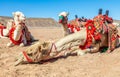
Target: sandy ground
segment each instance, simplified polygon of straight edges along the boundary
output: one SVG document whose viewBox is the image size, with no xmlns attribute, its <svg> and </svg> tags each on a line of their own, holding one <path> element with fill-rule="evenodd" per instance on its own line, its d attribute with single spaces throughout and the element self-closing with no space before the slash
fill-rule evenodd
<svg viewBox="0 0 120 77">
<path fill-rule="evenodd" d="M 6 47 L 7 41 L 8 43 L 8 38 L 4 38 L 6 39 L 0 39 L 0 77 L 120 77 L 120 48 L 118 48 L 111 53 L 110 54 L 106 53 L 102 53 L 88 54 L 81 56 L 69 56 L 65 58 L 57 58 L 59 59 L 49 61 L 43 64 L 26 64 L 20 65 L 15 67 L 14 64 L 14 59 L 21 51 L 25 50 L 28 46 L 27 47 L 23 47 L 15 46 L 10 48 Z M 31 33 L 32 33 L 35 38 L 35 39 L 42 40 L 54 40 L 59 39 L 64 36 L 63 35 L 62 28 L 50 28 L 52 29 L 46 28 L 30 28 Z"/>
</svg>

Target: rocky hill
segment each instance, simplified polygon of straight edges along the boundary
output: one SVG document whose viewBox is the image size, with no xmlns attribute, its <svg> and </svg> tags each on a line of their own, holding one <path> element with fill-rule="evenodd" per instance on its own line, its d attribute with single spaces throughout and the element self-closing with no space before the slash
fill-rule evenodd
<svg viewBox="0 0 120 77">
<path fill-rule="evenodd" d="M 58 22 L 51 18 L 27 18 L 26 21 L 26 25 L 30 27 L 60 27 L 60 24 Z M 0 16 L 0 22 L 4 24 L 5 26 L 7 22 L 7 21 L 13 18 L 11 17 Z"/>
<path fill-rule="evenodd" d="M 61 26 L 58 22 L 51 18 L 27 18 L 26 21 L 26 25 L 30 27 L 60 27 Z M 11 19 L 12 19 L 12 17 L 0 16 L 0 22 L 4 24 L 5 26 L 7 22 L 7 21 Z M 114 22 L 120 23 L 120 20 L 114 20 Z"/>
</svg>

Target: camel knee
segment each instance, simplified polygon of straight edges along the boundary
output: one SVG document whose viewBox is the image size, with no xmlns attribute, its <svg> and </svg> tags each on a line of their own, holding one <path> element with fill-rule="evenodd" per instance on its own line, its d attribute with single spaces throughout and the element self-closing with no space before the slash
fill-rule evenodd
<svg viewBox="0 0 120 77">
<path fill-rule="evenodd" d="M 97 47 L 93 47 L 95 48 L 90 48 L 89 52 L 90 50 L 90 53 L 94 53 L 99 52 L 99 48 Z"/>
<path fill-rule="evenodd" d="M 7 45 L 7 47 L 11 47 L 15 45 L 11 42 L 10 41 Z"/>
</svg>

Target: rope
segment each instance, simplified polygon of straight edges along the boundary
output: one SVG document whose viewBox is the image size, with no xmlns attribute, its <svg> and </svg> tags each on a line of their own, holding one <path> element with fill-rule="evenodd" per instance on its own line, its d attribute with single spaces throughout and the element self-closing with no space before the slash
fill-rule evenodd
<svg viewBox="0 0 120 77">
<path fill-rule="evenodd" d="M 28 62 L 30 62 L 30 63 L 34 61 L 29 57 L 25 51 L 23 51 L 23 54 Z"/>
</svg>

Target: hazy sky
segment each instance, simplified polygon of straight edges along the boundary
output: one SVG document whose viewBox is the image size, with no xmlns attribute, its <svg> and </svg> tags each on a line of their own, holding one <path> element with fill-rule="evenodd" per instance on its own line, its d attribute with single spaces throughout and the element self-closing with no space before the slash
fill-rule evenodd
<svg viewBox="0 0 120 77">
<path fill-rule="evenodd" d="M 35 17 L 39 18 L 37 17 L 48 18 L 55 18 L 53 19 L 58 20 L 58 14 L 63 11 L 66 11 L 70 13 L 69 15 L 69 19 L 73 19 L 76 14 L 80 17 L 84 16 L 84 17 L 88 18 L 92 18 L 98 14 L 98 10 L 99 8 L 103 8 L 103 13 L 107 10 L 111 11 L 110 12 L 109 16 L 110 15 L 114 19 L 119 19 L 120 21 L 120 0 L 0 0 L 0 16 L 12 16 L 12 12 L 19 11 L 23 12 L 24 13 L 26 17 Z"/>
</svg>

